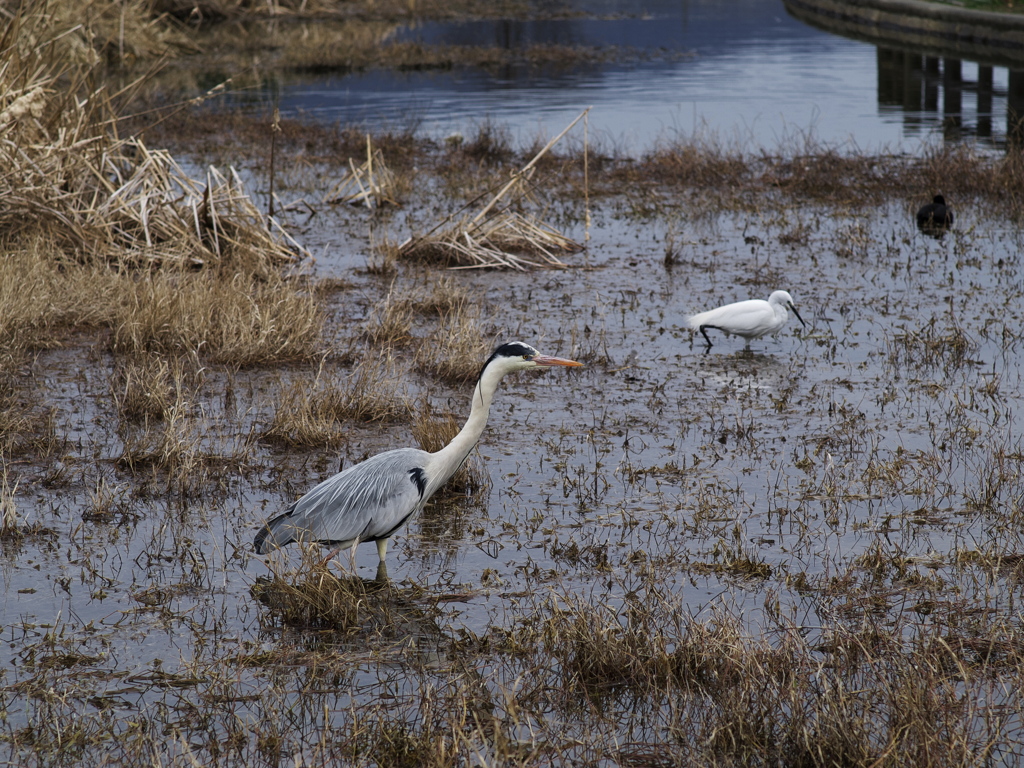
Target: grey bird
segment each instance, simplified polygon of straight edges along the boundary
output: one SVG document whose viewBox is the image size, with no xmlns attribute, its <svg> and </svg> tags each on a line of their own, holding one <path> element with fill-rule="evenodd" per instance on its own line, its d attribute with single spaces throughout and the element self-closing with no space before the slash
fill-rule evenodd
<svg viewBox="0 0 1024 768">
<path fill-rule="evenodd" d="M 324 481 L 289 506 L 284 513 L 270 520 L 255 537 L 254 548 L 257 554 L 263 555 L 293 542 L 315 542 L 334 547 L 325 562 L 339 550 L 348 547 L 354 564 L 357 544 L 364 542 L 376 542 L 380 563 L 384 562 L 389 540 L 463 464 L 484 430 L 493 396 L 502 378 L 511 371 L 558 366 L 580 367 L 580 362 L 541 355 L 535 348 L 520 342 L 510 342 L 499 346 L 484 364 L 475 387 L 469 419 L 447 446 L 434 453 L 412 448 L 387 451 L 352 466 Z"/>
</svg>

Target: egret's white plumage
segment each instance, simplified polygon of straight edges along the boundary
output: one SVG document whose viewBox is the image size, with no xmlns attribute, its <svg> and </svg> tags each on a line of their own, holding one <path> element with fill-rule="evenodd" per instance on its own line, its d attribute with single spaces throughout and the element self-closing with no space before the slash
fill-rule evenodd
<svg viewBox="0 0 1024 768">
<path fill-rule="evenodd" d="M 751 300 L 741 301 L 689 316 L 688 323 L 691 328 L 702 333 L 709 348 L 713 345 L 705 329 L 717 329 L 729 334 L 734 334 L 745 338 L 749 348 L 750 340 L 778 332 L 788 320 L 788 312 L 792 311 L 800 322 L 805 325 L 797 310 L 790 294 L 782 289 L 772 292 L 768 300 Z"/>
<path fill-rule="evenodd" d="M 256 554 L 264 554 L 293 542 L 317 542 L 338 548 L 355 547 L 362 542 L 376 541 L 380 560 L 384 561 L 388 541 L 462 465 L 484 430 L 493 396 L 502 378 L 509 372 L 538 367 L 583 365 L 575 361 L 541 355 L 533 348 L 518 341 L 499 346 L 484 365 L 475 388 L 470 415 L 464 427 L 448 445 L 434 453 L 412 448 L 397 449 L 374 456 L 327 479 L 295 502 L 281 515 L 268 522 L 257 534 L 254 544 Z"/>
</svg>

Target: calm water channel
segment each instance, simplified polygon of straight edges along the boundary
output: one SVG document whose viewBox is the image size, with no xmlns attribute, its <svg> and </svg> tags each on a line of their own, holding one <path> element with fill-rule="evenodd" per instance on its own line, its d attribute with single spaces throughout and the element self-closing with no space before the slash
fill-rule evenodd
<svg viewBox="0 0 1024 768">
<path fill-rule="evenodd" d="M 289 78 L 272 81 L 254 98 L 260 107 L 275 102 L 284 115 L 371 126 L 414 124 L 433 137 L 470 131 L 486 120 L 509 128 L 515 140 L 528 144 L 539 135 L 553 136 L 584 108 L 592 105 L 590 131 L 611 148 L 633 154 L 679 136 L 709 135 L 731 144 L 768 148 L 806 136 L 833 145 L 876 151 L 916 151 L 923 142 L 977 137 L 982 144 L 999 146 L 1006 138 L 1008 70 L 963 62 L 956 93 L 946 87 L 937 60 L 930 71 L 914 56 L 820 31 L 790 16 L 780 0 L 730 0 L 699 2 L 657 0 L 651 3 L 589 4 L 586 9 L 601 18 L 526 22 L 494 21 L 425 24 L 397 30 L 394 39 L 434 45 L 487 45 L 515 49 L 537 44 L 632 49 L 639 59 L 632 64 L 592 63 L 545 72 L 514 66 L 495 72 L 471 68 L 448 71 L 394 72 L 375 70 L 360 73 Z"/>
</svg>

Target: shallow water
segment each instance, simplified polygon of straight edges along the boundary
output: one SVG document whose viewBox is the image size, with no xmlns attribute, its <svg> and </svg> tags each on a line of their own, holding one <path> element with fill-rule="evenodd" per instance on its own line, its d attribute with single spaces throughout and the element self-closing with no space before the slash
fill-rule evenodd
<svg viewBox="0 0 1024 768">
<path fill-rule="evenodd" d="M 1007 70 L 996 67 L 989 96 L 978 96 L 978 65 L 964 61 L 958 104 L 947 102 L 941 74 L 923 75 L 918 56 L 915 73 L 901 54 L 820 31 L 790 17 L 779 0 L 725 0 L 721 2 L 653 3 L 638 10 L 631 4 L 603 9 L 604 18 L 525 22 L 507 21 L 428 23 L 396 32 L 395 38 L 433 45 L 489 45 L 516 50 L 536 44 L 628 48 L 640 59 L 629 64 L 585 64 L 539 71 L 513 66 L 494 73 L 471 68 L 422 72 L 371 71 L 344 75 L 290 76 L 269 82 L 262 96 L 245 95 L 249 103 L 278 105 L 285 116 L 370 127 L 415 125 L 429 136 L 469 135 L 487 121 L 507 128 L 516 144 L 528 145 L 539 136 L 551 138 L 588 106 L 592 141 L 635 156 L 662 141 L 703 135 L 746 148 L 773 148 L 809 138 L 833 146 L 879 151 L 917 151 L 923 142 L 977 138 L 984 145 L 1002 145 L 1006 135 Z"/>
<path fill-rule="evenodd" d="M 475 628 L 489 625 L 504 608 L 499 595 L 538 588 L 536 572 L 589 585 L 597 572 L 557 554 L 567 541 L 604 553 L 614 569 L 628 551 L 665 564 L 665 577 L 694 560 L 713 562 L 733 538 L 780 572 L 822 573 L 825 553 L 846 560 L 876 540 L 896 538 L 907 556 L 949 552 L 968 539 L 984 540 L 989 522 L 964 511 L 983 443 L 1017 450 L 1011 427 L 1021 416 L 1018 340 L 1005 349 L 1002 336 L 1019 328 L 1019 244 L 1001 224 L 962 214 L 963 229 L 938 242 L 914 231 L 905 211 L 867 211 L 863 222 L 837 222 L 812 210 L 792 213 L 813 232 L 804 246 L 776 244 L 795 223 L 724 215 L 709 224 L 690 223 L 682 262 L 667 270 L 661 263 L 665 223 L 597 218 L 586 271 L 517 274 L 461 273 L 504 338 L 521 338 L 550 353 L 581 356 L 592 362 L 583 371 L 518 376 L 500 392 L 478 455 L 492 486 L 485 496 L 455 507 L 458 524 L 442 522 L 426 540 L 417 522 L 396 537 L 388 554 L 391 577 L 437 588 L 470 588 L 477 596 L 451 609 L 451 619 Z M 70 489 L 22 491 L 23 512 L 59 532 L 53 545 L 24 544 L 5 572 L 5 611 L 25 622 L 46 625 L 59 616 L 122 626 L 130 594 L 154 584 L 174 583 L 181 603 L 226 611 L 247 603 L 246 586 L 265 569 L 247 550 L 258 521 L 336 469 L 336 458 L 299 455 L 287 478 L 276 471 L 229 477 L 223 491 L 203 500 L 164 499 L 158 479 L 129 526 L 86 524 L 80 519 L 97 472 L 140 503 L 124 476 L 109 465 L 120 447 L 104 372 L 65 367 L 66 351 L 43 353 L 39 364 L 52 372 L 46 397 L 62 404 L 59 422 L 70 441 L 96 453 L 96 464 L 69 467 Z M 745 356 L 741 340 L 718 337 L 710 351 L 684 327 L 686 313 L 733 300 L 766 295 L 777 286 L 791 290 L 809 327 L 801 336 L 794 318 L 778 338 L 759 340 Z M 243 415 L 240 432 L 267 417 L 278 377 L 215 374 L 199 407 L 214 426 L 232 417 L 214 393 L 229 386 Z M 943 329 L 960 326 L 973 344 L 964 362 L 926 364 L 900 356 L 897 336 L 921 332 L 933 319 Z M 862 470 L 865 452 L 895 462 L 901 456 L 942 458 L 934 485 L 879 480 L 880 489 L 843 473 Z M 408 441 L 398 426 L 383 434 L 354 427 L 344 461 Z M 696 612 L 733 582 L 717 575 L 691 577 L 675 582 Z M 146 652 L 132 638 L 122 650 L 143 663 L 177 645 L 174 626 L 149 638 Z M 831 472 L 862 495 L 835 501 L 814 485 Z M 323 274 L 349 274 L 360 258 L 339 247 L 340 260 L 320 259 Z M 457 413 L 464 413 L 467 394 L 424 384 Z M 173 555 L 185 546 L 202 560 L 190 575 Z M 360 572 L 372 577 L 376 559 L 368 546 L 359 555 Z M 749 620 L 756 627 L 761 590 L 751 583 Z M 500 589 L 478 589 L 484 569 L 497 571 Z M 847 253 L 852 227 L 863 227 L 859 250 Z M 247 611 L 227 623 L 247 635 Z M 964 424 L 946 423 L 950 410 L 960 411 Z M 99 572 L 105 586 L 98 590 L 86 572 Z M 935 522 L 912 522 L 919 509 Z M 858 426 L 848 437 L 838 436 L 850 422 Z M 998 395 L 981 394 L 998 381 Z M 237 438 L 222 439 L 229 453 Z"/>
</svg>

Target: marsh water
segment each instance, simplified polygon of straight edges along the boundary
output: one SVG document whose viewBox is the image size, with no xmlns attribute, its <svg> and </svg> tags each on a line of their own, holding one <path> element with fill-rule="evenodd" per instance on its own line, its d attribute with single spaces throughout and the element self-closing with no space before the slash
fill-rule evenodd
<svg viewBox="0 0 1024 768">
<path fill-rule="evenodd" d="M 711 2 L 614 3 L 597 10 L 598 18 L 521 22 L 511 21 L 437 22 L 395 28 L 383 42 L 414 41 L 429 45 L 489 46 L 522 51 L 535 44 L 635 51 L 635 62 L 553 65 L 543 72 L 524 64 L 493 71 L 465 69 L 401 72 L 381 71 L 280 78 L 267 81 L 264 92 L 244 97 L 257 110 L 278 105 L 284 115 L 341 124 L 362 123 L 370 129 L 413 125 L 430 136 L 468 135 L 488 120 L 509 130 L 519 145 L 555 135 L 584 108 L 591 107 L 591 138 L 604 147 L 635 155 L 679 136 L 708 136 L 731 146 L 770 148 L 809 139 L 836 146 L 876 151 L 915 151 L 928 141 L 971 139 L 997 146 L 1006 139 L 1008 70 L 998 67 L 980 79 L 977 63 L 962 62 L 959 82 L 945 85 L 939 68 L 927 71 L 918 57 L 820 31 L 788 15 L 780 0 L 728 0 Z"/>
<path fill-rule="evenodd" d="M 496 397 L 489 427 L 473 460 L 487 481 L 477 494 L 442 498 L 392 540 L 387 573 L 399 590 L 415 587 L 434 613 L 350 642 L 336 642 L 327 632 L 290 633 L 275 625 L 250 589 L 269 569 L 250 549 L 258 525 L 316 483 L 366 455 L 412 442 L 407 424 L 352 425 L 338 450 L 285 450 L 249 440 L 268 424 L 287 381 L 315 379 L 315 370 L 207 370 L 190 406 L 203 450 L 218 456 L 246 455 L 242 469 L 213 473 L 200 493 L 169 493 L 160 474 L 132 476 L 116 463 L 125 439 L 111 397 L 112 373 L 100 343 L 39 351 L 37 388 L 56 408 L 55 427 L 75 458 L 40 467 L 18 467 L 17 512 L 54 535 L 6 545 L 3 558 L 5 712 L 11 728 L 88 709 L 129 727 L 138 709 L 198 743 L 266 722 L 264 692 L 277 683 L 289 718 L 283 765 L 366 702 L 380 698 L 415 710 L 425 688 L 445 686 L 453 638 L 511 630 L 574 595 L 613 615 L 629 594 L 654 579 L 695 618 L 738 615 L 750 635 L 764 635 L 785 619 L 813 637 L 831 622 L 900 619 L 912 634 L 969 602 L 979 611 L 1014 617 L 1022 583 L 984 558 L 1021 551 L 1022 234 L 996 211 L 957 207 L 954 230 L 937 239 L 915 230 L 912 213 L 934 190 L 878 207 L 766 206 L 762 213 L 691 210 L 683 196 L 628 189 L 595 205 L 587 228 L 579 199 L 548 201 L 547 215 L 587 248 L 564 270 L 454 273 L 478 303 L 486 333 L 587 362 L 585 369 L 510 377 Z M 282 109 L 325 120 L 405 120 L 409 103 L 427 131 L 445 133 L 487 118 L 522 135 L 560 130 L 584 106 L 595 104 L 592 128 L 633 151 L 677 130 L 713 129 L 764 146 L 793 130 L 856 146 L 913 145 L 939 131 L 939 119 L 885 108 L 877 99 L 874 49 L 803 28 L 772 2 L 648 5 L 648 14 L 604 21 L 508 25 L 509 39 L 567 39 L 666 48 L 676 55 L 627 68 L 597 67 L 556 77 L 380 74 L 279 84 Z M 343 206 L 288 220 L 289 229 L 317 258 L 306 267 L 314 277 L 341 281 L 328 307 L 340 347 L 362 333 L 383 297 L 432 285 L 441 269 L 408 265 L 386 280 L 366 271 L 376 237 L 403 239 L 437 212 L 433 203 L 413 200 L 390 218 Z M 717 335 L 710 351 L 686 326 L 686 314 L 736 300 L 765 297 L 777 287 L 790 290 L 806 323 L 753 343 Z M 258 656 L 291 644 L 348 660 L 344 678 L 322 685 L 311 661 L 278 670 L 259 665 Z M 407 370 L 402 386 L 461 416 L 468 412 L 469 392 Z M 493 25 L 426 26 L 401 33 L 433 40 L 495 33 Z M 496 699 L 524 684 L 514 667 L 477 669 Z M 231 713 L 196 725 L 188 713 L 213 698 Z M 369 580 L 377 571 L 374 548 L 360 547 L 356 572 Z M 321 193 L 307 178 L 283 186 L 282 196 Z M 62 699 L 20 698 L 40 686 L 61 692 Z M 900 575 L 878 575 L 885 559 L 902 563 Z M 862 584 L 856 598 L 828 584 Z M 310 687 L 324 707 L 305 707 Z"/>
</svg>

